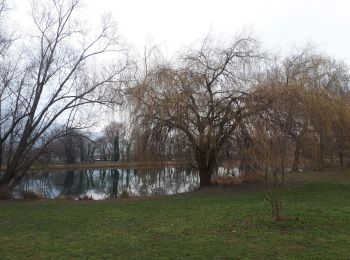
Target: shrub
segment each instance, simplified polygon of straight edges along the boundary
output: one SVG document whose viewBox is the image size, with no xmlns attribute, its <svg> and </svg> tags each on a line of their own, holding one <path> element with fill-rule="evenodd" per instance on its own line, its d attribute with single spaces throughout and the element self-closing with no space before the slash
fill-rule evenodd
<svg viewBox="0 0 350 260">
<path fill-rule="evenodd" d="M 81 197 L 79 197 L 79 200 L 93 200 L 92 195 L 89 197 L 89 196 L 85 194 L 86 195 L 84 195 Z"/>
<path fill-rule="evenodd" d="M 11 198 L 11 195 L 10 191 L 6 188 L 0 188 L 0 200 L 6 200 Z"/>
<path fill-rule="evenodd" d="M 124 189 L 121 194 L 121 198 L 128 198 L 129 196 L 129 195 L 128 191 Z"/>
<path fill-rule="evenodd" d="M 24 199 L 34 200 L 41 199 L 42 199 L 42 195 L 38 193 L 31 191 L 26 191 L 22 192 L 22 195 Z"/>
<path fill-rule="evenodd" d="M 264 181 L 265 181 L 263 176 L 258 174 L 249 174 L 251 175 L 235 176 L 220 176 L 212 180 L 212 184 L 216 185 L 229 186 L 243 183 L 248 184 L 255 184 L 264 183 Z"/>
<path fill-rule="evenodd" d="M 220 176 L 211 181 L 215 185 L 217 185 L 228 186 L 242 183 L 242 179 L 241 177 L 229 176 Z"/>
<path fill-rule="evenodd" d="M 242 176 L 242 183 L 253 183 L 257 184 L 260 183 L 264 183 L 265 181 L 264 176 L 259 174 L 248 174 L 250 175 L 246 175 Z"/>
</svg>

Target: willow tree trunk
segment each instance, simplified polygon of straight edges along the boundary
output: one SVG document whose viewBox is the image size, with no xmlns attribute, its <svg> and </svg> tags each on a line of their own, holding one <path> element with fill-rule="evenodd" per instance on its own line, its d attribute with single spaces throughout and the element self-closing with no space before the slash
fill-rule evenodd
<svg viewBox="0 0 350 260">
<path fill-rule="evenodd" d="M 343 168 L 344 168 L 344 154 L 342 151 L 338 153 L 340 166 Z"/>
<path fill-rule="evenodd" d="M 294 152 L 294 156 L 293 160 L 292 169 L 290 169 L 294 172 L 297 172 L 299 169 L 300 158 L 301 150 L 301 143 L 298 141 L 297 140 Z"/>
<path fill-rule="evenodd" d="M 208 169 L 199 169 L 200 183 L 200 188 L 205 187 L 211 186 L 211 182 L 212 172 Z"/>
<path fill-rule="evenodd" d="M 217 160 L 216 153 L 207 149 L 204 148 L 197 152 L 197 158 L 196 156 L 199 173 L 200 181 L 200 188 L 212 185 L 211 180 L 214 171 L 217 165 Z"/>
<path fill-rule="evenodd" d="M 317 164 L 318 170 L 321 170 L 321 172 L 324 168 L 324 139 L 322 133 L 320 136 L 319 146 L 319 150 L 318 159 L 317 157 L 318 162 Z"/>
</svg>

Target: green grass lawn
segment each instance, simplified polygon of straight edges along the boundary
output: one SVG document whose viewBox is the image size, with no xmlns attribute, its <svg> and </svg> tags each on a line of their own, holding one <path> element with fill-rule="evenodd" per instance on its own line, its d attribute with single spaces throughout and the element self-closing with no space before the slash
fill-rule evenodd
<svg viewBox="0 0 350 260">
<path fill-rule="evenodd" d="M 244 258 L 259 259 L 350 259 L 350 181 L 307 181 L 295 183 L 288 188 L 285 195 L 284 214 L 292 218 L 282 222 L 271 221 L 269 204 L 263 200 L 263 193 L 250 187 L 239 186 L 231 188 L 215 188 L 187 194 L 150 199 L 134 199 L 97 202 L 98 201 L 6 201 L 0 202 L 0 259 L 88 258 L 155 259 L 240 259 Z"/>
</svg>

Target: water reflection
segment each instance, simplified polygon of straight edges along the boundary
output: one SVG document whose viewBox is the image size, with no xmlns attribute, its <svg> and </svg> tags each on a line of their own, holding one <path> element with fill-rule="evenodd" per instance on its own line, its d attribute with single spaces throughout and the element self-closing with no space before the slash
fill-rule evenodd
<svg viewBox="0 0 350 260">
<path fill-rule="evenodd" d="M 227 176 L 231 176 L 236 177 L 240 176 L 239 168 L 237 167 L 230 168 L 218 167 L 215 174 L 214 175 L 214 179 L 217 176 L 222 177 Z"/>
<path fill-rule="evenodd" d="M 199 179 L 197 171 L 189 168 L 178 168 L 168 167 L 159 169 L 138 169 L 84 170 L 75 171 L 69 170 L 62 172 L 46 172 L 36 173 L 28 176 L 16 187 L 15 193 L 18 198 L 23 191 L 29 191 L 41 194 L 44 198 L 67 198 L 78 199 L 84 197 L 99 200 L 119 197 L 124 190 L 131 196 L 167 195 L 192 191 L 198 188 L 199 184 Z"/>
</svg>

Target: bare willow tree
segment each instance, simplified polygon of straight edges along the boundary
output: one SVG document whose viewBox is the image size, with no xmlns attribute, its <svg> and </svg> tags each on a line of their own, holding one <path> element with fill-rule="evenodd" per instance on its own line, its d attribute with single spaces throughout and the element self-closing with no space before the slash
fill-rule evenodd
<svg viewBox="0 0 350 260">
<path fill-rule="evenodd" d="M 337 62 L 330 58 L 323 55 L 317 54 L 313 48 L 308 46 L 300 51 L 281 60 L 274 61 L 265 72 L 265 76 L 254 93 L 255 96 L 259 96 L 260 104 L 265 103 L 266 109 L 259 115 L 269 124 L 279 128 L 284 137 L 284 142 L 280 144 L 284 147 L 283 152 L 286 159 L 286 167 L 290 167 L 294 171 L 298 171 L 302 152 L 310 158 L 318 166 L 315 168 L 322 168 L 323 155 L 326 150 L 330 151 L 332 145 L 330 139 L 332 128 L 335 124 L 343 124 L 335 121 L 338 115 L 344 119 L 345 113 L 335 112 L 335 105 L 340 96 L 347 92 L 348 82 L 348 71 L 344 64 Z M 292 164 L 287 166 L 287 161 L 288 157 L 292 157 Z M 289 149 L 293 151 L 293 154 L 288 153 Z M 343 136 L 340 131 L 338 137 Z M 336 134 L 333 138 L 338 139 Z M 327 149 L 324 148 L 328 145 Z"/>
<path fill-rule="evenodd" d="M 277 220 L 282 220 L 282 200 L 284 189 L 285 174 L 290 168 L 293 172 L 298 170 L 301 159 L 310 161 L 315 168 L 322 169 L 324 155 L 333 156 L 333 146 L 337 146 L 335 150 L 339 153 L 340 163 L 342 164 L 344 152 L 349 148 L 347 138 L 344 134 L 349 125 L 349 110 L 346 105 L 348 101 L 348 71 L 345 66 L 323 55 L 315 54 L 314 49 L 304 48 L 300 52 L 281 59 L 275 60 L 264 69 L 260 75 L 257 87 L 252 90 L 246 100 L 246 105 L 252 112 L 253 116 L 245 119 L 240 126 L 237 138 L 239 147 L 239 154 L 246 173 L 262 174 L 265 178 L 266 198 L 271 204 L 273 218 Z"/>
<path fill-rule="evenodd" d="M 4 17 L 6 10 L 6 4 L 5 0 L 1 0 L 3 1 L 0 1 L 0 48 L 0 61 L 1 59 L 0 66 L 0 71 L 3 72 L 5 67 L 1 64 L 3 64 L 5 54 L 8 47 L 11 43 L 11 38 L 6 35 L 6 33 L 5 29 L 3 25 Z M 0 94 L 0 119 L 2 118 L 2 104 L 4 99 L 3 94 L 5 88 L 2 83 L 1 85 Z M 0 170 L 2 165 L 3 151 L 3 145 L 1 141 L 0 144 Z M 0 134 L 1 136 L 2 130 L 2 123 L 0 120 Z"/>
<path fill-rule="evenodd" d="M 130 91 L 133 103 L 133 114 L 137 127 L 145 129 L 152 133 L 157 132 L 156 139 L 161 133 L 170 134 L 176 131 L 183 133 L 191 147 L 194 154 L 195 164 L 199 171 L 200 179 L 200 187 L 211 185 L 211 177 L 218 162 L 218 155 L 225 143 L 231 139 L 242 119 L 249 115 L 244 106 L 244 101 L 248 89 L 252 82 L 252 68 L 255 61 L 260 58 L 258 41 L 240 34 L 230 45 L 216 44 L 208 38 L 203 41 L 199 49 L 191 49 L 185 52 L 172 64 L 164 64 L 148 68 L 148 72 L 143 80 Z"/>
<path fill-rule="evenodd" d="M 250 155 L 250 164 L 254 166 L 255 174 L 259 174 L 264 177 L 265 191 L 265 199 L 270 203 L 272 216 L 276 220 L 283 220 L 282 207 L 284 188 L 285 146 L 285 137 L 282 131 L 280 131 L 279 127 L 267 123 L 258 116 L 257 116 L 250 120 L 249 130 L 254 133 L 254 137 L 251 138 L 249 146 L 243 147 L 243 151 Z"/>
<path fill-rule="evenodd" d="M 333 122 L 331 126 L 332 128 L 332 133 L 331 138 L 333 142 L 334 147 L 333 148 L 334 153 L 338 156 L 339 160 L 340 167 L 350 166 L 345 164 L 346 155 L 350 155 L 350 135 L 348 134 L 350 130 L 350 96 L 348 93 L 347 95 L 343 95 L 339 97 L 336 97 L 333 106 L 334 115 L 332 119 Z"/>
<path fill-rule="evenodd" d="M 106 66 L 94 66 L 108 54 L 120 58 L 125 55 L 112 21 L 103 18 L 100 30 L 93 34 L 89 32 L 78 19 L 79 0 L 47 0 L 33 4 L 32 14 L 34 29 L 34 35 L 30 37 L 29 46 L 21 48 L 24 39 L 10 42 L 7 52 L 2 58 L 0 75 L 1 79 L 1 116 L 0 121 L 2 126 L 0 143 L 4 150 L 4 158 L 6 170 L 0 181 L 0 186 L 11 189 L 18 184 L 45 149 L 52 141 L 69 131 L 85 127 L 85 123 L 78 120 L 80 108 L 94 104 L 103 104 L 107 102 L 112 102 L 111 97 L 116 95 L 110 93 L 121 79 L 121 75 L 127 63 L 120 62 L 116 65 Z"/>
</svg>

